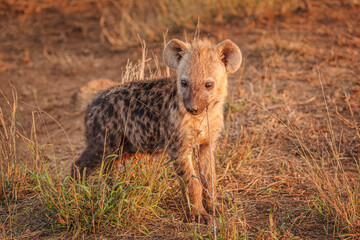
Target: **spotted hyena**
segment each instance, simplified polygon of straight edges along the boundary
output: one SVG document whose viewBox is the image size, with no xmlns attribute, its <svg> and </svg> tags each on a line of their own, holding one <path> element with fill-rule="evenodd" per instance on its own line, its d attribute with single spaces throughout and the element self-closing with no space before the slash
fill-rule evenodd
<svg viewBox="0 0 360 240">
<path fill-rule="evenodd" d="M 121 151 L 128 154 L 141 153 L 153 153 L 165 150 L 171 158 L 175 160 L 174 166 L 182 187 L 184 195 L 189 202 L 191 217 L 197 221 L 208 223 L 210 219 L 208 212 L 212 210 L 213 202 L 216 203 L 216 195 L 215 191 L 216 181 L 214 151 L 223 126 L 223 107 L 227 91 L 227 74 L 235 72 L 241 64 L 242 56 L 238 47 L 231 40 L 226 40 L 216 45 L 211 44 L 208 40 L 195 40 L 191 43 L 185 43 L 174 38 L 166 46 L 163 52 L 164 61 L 169 67 L 177 70 L 177 77 L 133 82 L 111 88 L 103 92 L 88 106 L 85 117 L 87 147 L 75 163 L 72 172 L 74 177 L 78 177 L 86 167 L 87 174 L 102 163 L 102 157 Z M 197 153 L 194 166 L 192 156 L 195 148 Z"/>
</svg>

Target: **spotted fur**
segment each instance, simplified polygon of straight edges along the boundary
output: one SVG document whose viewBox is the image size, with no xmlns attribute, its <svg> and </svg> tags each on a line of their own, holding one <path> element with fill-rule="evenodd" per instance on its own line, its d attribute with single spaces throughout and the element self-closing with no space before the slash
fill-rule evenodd
<svg viewBox="0 0 360 240">
<path fill-rule="evenodd" d="M 177 70 L 177 77 L 143 81 L 137 81 L 110 88 L 97 96 L 89 106 L 85 115 L 86 137 L 87 148 L 75 162 L 72 172 L 73 177 L 79 177 L 85 168 L 88 174 L 101 164 L 103 157 L 121 151 L 128 154 L 133 154 L 137 152 L 152 154 L 164 150 L 175 160 L 174 168 L 179 178 L 184 194 L 190 203 L 190 214 L 195 220 L 207 223 L 211 220 L 209 212 L 216 201 L 216 179 L 214 151 L 223 126 L 223 106 L 227 93 L 227 74 L 236 71 L 241 63 L 241 53 L 238 47 L 228 39 L 216 45 L 212 45 L 208 40 L 196 40 L 190 44 L 174 39 L 169 42 L 164 50 L 164 60 L 168 66 Z M 193 165 L 192 154 L 196 148 L 197 164 Z"/>
</svg>

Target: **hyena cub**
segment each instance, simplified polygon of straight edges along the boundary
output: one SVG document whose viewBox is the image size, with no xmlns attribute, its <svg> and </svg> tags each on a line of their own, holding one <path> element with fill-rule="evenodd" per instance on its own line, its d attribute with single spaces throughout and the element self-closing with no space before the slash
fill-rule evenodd
<svg viewBox="0 0 360 240">
<path fill-rule="evenodd" d="M 102 157 L 121 151 L 128 154 L 141 153 L 153 153 L 165 150 L 175 162 L 174 166 L 182 187 L 185 198 L 189 200 L 190 212 L 192 219 L 205 223 L 211 221 L 208 213 L 216 202 L 216 179 L 214 153 L 223 125 L 223 107 L 227 91 L 227 74 L 235 72 L 241 64 L 242 56 L 238 47 L 230 39 L 213 46 L 208 40 L 197 40 L 189 44 L 173 38 L 166 46 L 163 52 L 164 61 L 170 68 L 177 69 L 177 77 L 144 81 L 131 82 L 108 89 L 95 98 L 86 111 L 85 119 L 87 147 L 75 163 L 72 171 L 73 177 L 79 177 L 85 168 L 87 174 L 101 164 Z M 192 156 L 194 148 L 197 152 L 194 166 Z"/>
</svg>

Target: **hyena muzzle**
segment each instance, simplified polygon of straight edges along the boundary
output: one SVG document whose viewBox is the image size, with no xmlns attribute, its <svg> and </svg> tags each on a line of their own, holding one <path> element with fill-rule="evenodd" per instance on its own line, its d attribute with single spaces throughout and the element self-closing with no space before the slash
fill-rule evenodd
<svg viewBox="0 0 360 240">
<path fill-rule="evenodd" d="M 208 40 L 195 40 L 191 43 L 185 43 L 174 38 L 166 46 L 163 52 L 164 61 L 169 67 L 177 70 L 177 76 L 172 78 L 138 81 L 131 82 L 108 89 L 98 95 L 88 107 L 85 115 L 86 139 L 86 148 L 79 158 L 75 161 L 72 171 L 72 176 L 77 179 L 82 175 L 85 168 L 87 175 L 102 163 L 103 156 L 121 153 L 134 154 L 138 152 L 151 154 L 161 151 L 166 151 L 171 158 L 175 160 L 174 168 L 179 178 L 185 198 L 189 201 L 191 219 L 205 223 L 209 223 L 211 215 L 208 214 L 216 203 L 216 178 L 214 152 L 223 126 L 223 106 L 227 93 L 227 74 L 235 72 L 240 66 L 242 58 L 239 48 L 230 40 L 226 40 L 216 45 L 211 44 Z M 193 152 L 195 148 L 197 154 L 193 165 Z"/>
</svg>

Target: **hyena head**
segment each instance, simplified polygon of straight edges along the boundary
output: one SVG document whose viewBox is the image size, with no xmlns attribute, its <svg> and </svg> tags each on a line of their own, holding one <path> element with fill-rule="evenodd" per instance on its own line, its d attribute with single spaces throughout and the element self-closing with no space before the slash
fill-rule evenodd
<svg viewBox="0 0 360 240">
<path fill-rule="evenodd" d="M 227 94 L 227 74 L 235 72 L 240 66 L 242 59 L 241 51 L 231 40 L 225 40 L 217 45 L 213 45 L 207 40 L 196 40 L 189 44 L 173 38 L 166 46 L 163 53 L 164 61 L 170 68 L 177 69 L 177 81 L 178 93 L 181 99 L 181 103 L 189 113 L 196 115 L 202 113 L 210 104 L 214 104 L 218 101 L 222 102 Z"/>
</svg>

